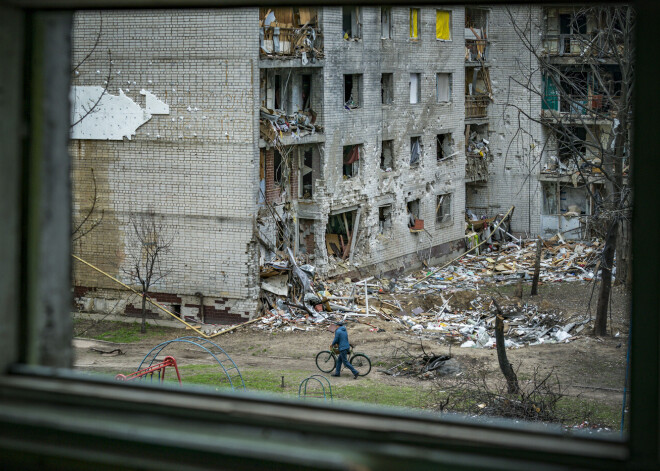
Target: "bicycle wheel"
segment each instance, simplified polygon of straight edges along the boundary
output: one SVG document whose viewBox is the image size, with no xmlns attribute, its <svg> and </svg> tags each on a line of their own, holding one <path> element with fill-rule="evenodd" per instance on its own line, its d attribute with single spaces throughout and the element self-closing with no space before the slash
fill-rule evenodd
<svg viewBox="0 0 660 471">
<path fill-rule="evenodd" d="M 350 362 L 353 366 L 358 372 L 360 376 L 366 376 L 370 372 L 371 368 L 371 363 L 369 358 L 363 354 L 359 353 L 351 356 Z"/>
<path fill-rule="evenodd" d="M 330 373 L 335 369 L 336 365 L 336 358 L 331 351 L 322 351 L 317 354 L 316 359 L 316 364 L 320 371 L 326 373 Z"/>
</svg>

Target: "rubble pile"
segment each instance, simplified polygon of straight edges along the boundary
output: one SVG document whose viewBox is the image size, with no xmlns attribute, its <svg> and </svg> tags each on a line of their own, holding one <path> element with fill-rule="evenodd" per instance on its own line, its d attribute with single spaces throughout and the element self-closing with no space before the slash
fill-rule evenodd
<svg viewBox="0 0 660 471">
<path fill-rule="evenodd" d="M 529 281 L 534 273 L 536 241 L 509 242 L 501 246 L 499 252 L 489 251 L 481 255 L 472 255 L 468 254 L 453 264 L 437 271 L 421 272 L 401 280 L 406 286 L 400 288 L 401 292 L 427 293 L 432 291 L 453 290 L 474 290 L 484 283 L 512 284 L 522 279 Z M 591 281 L 597 272 L 599 257 L 604 244 L 597 239 L 588 243 L 580 242 L 565 242 L 559 236 L 544 242 L 541 263 L 540 282 Z"/>
<path fill-rule="evenodd" d="M 451 306 L 456 292 L 478 291 L 485 284 L 504 285 L 532 279 L 534 269 L 537 242 L 533 240 L 521 240 L 518 244 L 510 242 L 502 245 L 499 252 L 492 251 L 477 256 L 468 254 L 443 268 L 420 271 L 398 280 L 369 278 L 355 282 L 348 278 L 330 281 L 317 279 L 314 266 L 299 265 L 289 250 L 288 259 L 270 262 L 261 268 L 263 316 L 254 326 L 259 329 L 270 331 L 279 330 L 290 331 L 315 329 L 339 320 L 350 320 L 369 325 L 374 333 L 383 330 L 371 322 L 373 318 L 393 324 L 399 330 L 463 347 L 492 348 L 495 343 L 495 310 L 491 296 L 478 294 L 461 308 Z M 506 303 L 503 307 L 506 348 L 545 343 L 571 342 L 583 330 L 588 319 L 567 322 L 562 312 L 519 301 Z M 590 281 L 596 276 L 602 244 L 599 240 L 567 243 L 559 236 L 544 242 L 540 266 L 540 282 L 547 283 L 574 281 Z M 416 307 L 406 310 L 397 298 L 409 298 L 434 296 L 440 300 L 431 308 Z"/>
</svg>

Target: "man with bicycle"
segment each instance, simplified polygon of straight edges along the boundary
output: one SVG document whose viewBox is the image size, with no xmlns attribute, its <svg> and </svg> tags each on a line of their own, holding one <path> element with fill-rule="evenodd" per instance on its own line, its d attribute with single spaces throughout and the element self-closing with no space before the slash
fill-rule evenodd
<svg viewBox="0 0 660 471">
<path fill-rule="evenodd" d="M 340 353 L 336 366 L 336 372 L 330 376 L 338 377 L 340 374 L 342 363 L 352 372 L 354 379 L 357 379 L 359 375 L 358 371 L 352 366 L 348 359 L 348 353 L 351 347 L 348 340 L 348 334 L 344 322 L 337 322 L 335 323 L 338 327 L 335 332 L 335 336 L 330 349 L 334 349 L 336 345 Z"/>
</svg>

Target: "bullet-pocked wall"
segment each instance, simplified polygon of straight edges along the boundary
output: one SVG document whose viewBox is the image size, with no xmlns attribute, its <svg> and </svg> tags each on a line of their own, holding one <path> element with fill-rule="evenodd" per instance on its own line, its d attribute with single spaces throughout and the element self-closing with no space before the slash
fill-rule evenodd
<svg viewBox="0 0 660 471">
<path fill-rule="evenodd" d="M 175 295 L 184 314 L 198 315 L 200 299 L 221 322 L 237 321 L 255 311 L 258 285 L 257 252 L 253 237 L 259 177 L 258 143 L 259 81 L 258 56 L 258 9 L 111 11 L 77 12 L 73 32 L 73 92 L 74 122 L 71 145 L 74 194 L 74 220 L 83 221 L 97 196 L 91 220 L 101 220 L 98 226 L 74 243 L 74 253 L 123 281 L 131 282 L 127 242 L 130 214 L 153 213 L 173 242 L 169 252 L 163 255 L 163 271 L 168 273 L 150 291 Z M 117 284 L 77 262 L 73 276 L 78 296 L 92 308 L 94 293 L 103 292 L 106 299 Z M 129 313 L 132 301 L 124 299 L 119 304 Z"/>
<path fill-rule="evenodd" d="M 464 108 L 462 90 L 464 76 L 463 7 L 421 8 L 389 7 L 325 7 L 323 21 L 326 63 L 324 68 L 325 178 L 328 191 L 318 198 L 323 221 L 332 213 L 346 209 L 360 212 L 353 263 L 365 267 L 381 265 L 383 270 L 406 268 L 429 258 L 436 259 L 457 249 L 464 234 L 463 212 L 465 204 L 463 184 L 465 168 L 463 125 Z M 410 232 L 408 202 L 417 201 L 415 218 L 423 221 L 424 230 Z M 449 134 L 447 158 L 439 162 L 437 150 L 438 135 Z M 347 169 L 345 148 L 359 144 L 359 160 Z M 448 22 L 449 37 L 437 38 L 438 11 Z M 438 217 L 438 197 L 444 195 L 452 202 L 443 208 L 452 214 Z M 387 163 L 383 163 L 383 141 L 386 147 Z"/>
<path fill-rule="evenodd" d="M 488 109 L 488 135 L 489 147 L 492 157 L 487 182 L 465 185 L 469 206 L 481 209 L 489 216 L 507 211 L 510 206 L 515 206 L 512 222 L 512 231 L 535 236 L 539 232 L 542 201 L 540 183 L 538 179 L 546 140 L 543 127 L 539 122 L 541 115 L 541 101 L 539 95 L 528 91 L 527 87 L 537 91 L 542 90 L 542 78 L 538 62 L 522 40 L 528 41 L 536 47 L 542 42 L 543 9 L 535 5 L 486 7 L 488 26 L 488 56 L 487 60 L 492 86 L 492 100 Z"/>
</svg>

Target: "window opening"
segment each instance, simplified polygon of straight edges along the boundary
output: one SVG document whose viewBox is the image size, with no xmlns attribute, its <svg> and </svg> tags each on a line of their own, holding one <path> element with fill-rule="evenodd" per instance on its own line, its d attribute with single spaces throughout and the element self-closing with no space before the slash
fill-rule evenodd
<svg viewBox="0 0 660 471">
<path fill-rule="evenodd" d="M 453 148 L 451 135 L 450 133 L 438 134 L 436 143 L 437 147 L 437 161 L 441 161 L 449 158 L 454 156 L 456 154 L 452 152 Z"/>
<path fill-rule="evenodd" d="M 356 225 L 356 218 L 357 210 L 346 211 L 336 214 L 331 214 L 328 219 L 325 235 L 327 254 L 344 259 L 349 258 L 352 239 L 355 236 L 354 231 Z"/>
<path fill-rule="evenodd" d="M 300 197 L 304 199 L 310 199 L 313 197 L 314 183 L 314 154 L 313 149 L 309 148 L 304 151 L 301 157 L 301 188 Z"/>
<path fill-rule="evenodd" d="M 393 151 L 393 140 L 382 141 L 381 157 L 380 166 L 381 170 L 388 172 L 392 171 L 394 166 Z"/>
<path fill-rule="evenodd" d="M 361 107 L 361 88 L 362 74 L 355 74 L 351 75 L 348 75 L 344 75 L 344 108 L 348 110 L 355 109 Z"/>
<path fill-rule="evenodd" d="M 311 82 L 312 76 L 309 74 L 305 74 L 301 76 L 301 98 L 302 110 L 307 111 L 311 109 L 311 86 L 312 88 Z"/>
<path fill-rule="evenodd" d="M 436 40 L 451 40 L 451 12 L 443 10 L 436 10 Z"/>
<path fill-rule="evenodd" d="M 444 194 L 442 195 L 438 195 L 436 201 L 436 223 L 440 224 L 447 222 L 451 220 L 451 194 Z"/>
<path fill-rule="evenodd" d="M 392 25 L 391 16 L 391 7 L 381 7 L 381 39 L 391 39 L 391 29 Z"/>
<path fill-rule="evenodd" d="M 379 234 L 386 234 L 390 232 L 392 225 L 391 213 L 392 211 L 392 205 L 387 205 L 379 207 Z"/>
<path fill-rule="evenodd" d="M 356 39 L 360 38 L 361 28 L 359 7 L 351 6 L 342 6 L 342 28 L 343 32 L 342 35 L 345 40 Z"/>
<path fill-rule="evenodd" d="M 421 137 L 417 136 L 415 137 L 411 137 L 411 142 L 410 147 L 411 151 L 410 164 L 411 167 L 418 166 L 421 158 Z"/>
<path fill-rule="evenodd" d="M 410 34 L 410 39 L 416 40 L 419 39 L 420 10 L 417 8 L 411 8 L 409 12 Z"/>
<path fill-rule="evenodd" d="M 393 86 L 393 73 L 383 73 L 381 76 L 381 98 L 382 104 L 392 104 L 393 102 L 394 89 Z"/>
<path fill-rule="evenodd" d="M 436 73 L 436 100 L 438 103 L 451 102 L 452 86 L 452 77 L 450 73 Z"/>
<path fill-rule="evenodd" d="M 408 224 L 409 228 L 411 232 L 416 232 L 420 231 L 424 229 L 424 221 L 420 217 L 420 199 L 415 199 L 408 202 L 407 201 Z"/>
<path fill-rule="evenodd" d="M 343 178 L 346 180 L 354 177 L 358 175 L 359 171 L 360 147 L 359 145 L 351 145 L 343 147 Z"/>
<path fill-rule="evenodd" d="M 409 89 L 410 87 L 410 104 L 417 104 L 421 102 L 421 73 L 411 73 L 410 76 Z"/>
</svg>

